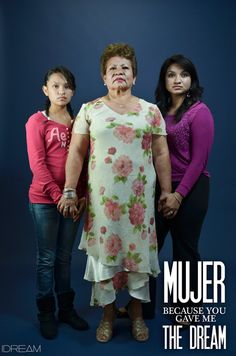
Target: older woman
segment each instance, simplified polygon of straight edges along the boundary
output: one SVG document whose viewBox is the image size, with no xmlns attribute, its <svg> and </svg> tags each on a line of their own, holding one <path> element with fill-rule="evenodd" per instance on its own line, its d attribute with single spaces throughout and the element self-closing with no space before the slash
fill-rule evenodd
<svg viewBox="0 0 236 356">
<path fill-rule="evenodd" d="M 76 214 L 76 194 L 75 189 L 82 167 L 84 158 L 90 142 L 89 179 L 89 193 L 85 226 L 80 245 L 80 249 L 86 250 L 88 256 L 85 274 L 85 278 L 93 283 L 91 305 L 98 305 L 104 307 L 104 314 L 96 333 L 97 341 L 106 342 L 111 339 L 113 322 L 116 314 L 115 300 L 117 290 L 126 286 L 132 299 L 128 311 L 132 324 L 132 333 L 134 338 L 139 341 L 146 341 L 149 337 L 147 328 L 143 320 L 141 302 L 150 302 L 149 291 L 149 276 L 156 277 L 159 272 L 158 260 L 156 256 L 157 246 L 154 213 L 154 202 L 156 175 L 157 172 L 161 188 L 162 199 L 171 191 L 170 168 L 169 154 L 166 139 L 165 123 L 156 105 L 152 104 L 132 95 L 132 87 L 135 83 L 137 72 L 137 65 L 134 50 L 126 44 L 109 44 L 101 57 L 101 72 L 104 83 L 108 90 L 107 95 L 83 105 L 76 119 L 66 167 L 66 182 L 63 197 L 58 205 L 59 210 L 65 215 Z"/>
</svg>

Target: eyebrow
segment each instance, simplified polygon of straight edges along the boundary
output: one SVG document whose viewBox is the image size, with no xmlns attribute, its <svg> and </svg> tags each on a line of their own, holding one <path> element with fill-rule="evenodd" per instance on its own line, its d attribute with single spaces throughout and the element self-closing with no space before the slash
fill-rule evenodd
<svg viewBox="0 0 236 356">
<path fill-rule="evenodd" d="M 61 84 L 58 82 L 54 81 L 53 84 Z M 62 83 L 64 84 L 68 84 L 67 80 L 66 82 Z"/>
<path fill-rule="evenodd" d="M 117 66 L 121 65 L 119 66 L 126 66 L 129 64 L 125 63 L 121 63 L 123 64 L 114 64 L 108 66 L 110 67 Z"/>
<path fill-rule="evenodd" d="M 167 70 L 167 73 L 176 73 L 176 71 L 172 70 Z M 188 72 L 188 71 L 183 69 L 180 73 L 186 72 L 187 74 Z"/>
</svg>

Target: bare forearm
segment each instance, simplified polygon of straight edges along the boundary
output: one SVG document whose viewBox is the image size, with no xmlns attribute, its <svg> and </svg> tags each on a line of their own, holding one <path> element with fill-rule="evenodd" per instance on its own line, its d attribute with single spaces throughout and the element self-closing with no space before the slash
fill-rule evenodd
<svg viewBox="0 0 236 356">
<path fill-rule="evenodd" d="M 153 137 L 152 144 L 152 148 L 154 160 L 154 165 L 158 176 L 159 182 L 161 189 L 161 193 L 170 193 L 171 191 L 171 165 L 169 156 L 169 152 L 166 138 L 167 137 L 154 135 Z"/>
<path fill-rule="evenodd" d="M 66 164 L 66 176 L 65 187 L 76 188 L 82 169 L 84 158 L 80 152 L 79 152 L 75 149 L 71 149 L 68 155 L 67 161 Z"/>
<path fill-rule="evenodd" d="M 73 134 L 69 150 L 69 152 L 66 164 L 66 177 L 65 188 L 76 188 L 82 169 L 83 165 L 84 159 L 87 153 L 89 142 L 89 136 L 87 135 Z"/>
<path fill-rule="evenodd" d="M 161 189 L 162 192 L 165 192 L 170 193 L 171 191 L 171 166 L 170 162 L 169 155 L 168 151 L 156 156 L 154 163 L 155 167 L 158 177 L 159 182 Z"/>
</svg>

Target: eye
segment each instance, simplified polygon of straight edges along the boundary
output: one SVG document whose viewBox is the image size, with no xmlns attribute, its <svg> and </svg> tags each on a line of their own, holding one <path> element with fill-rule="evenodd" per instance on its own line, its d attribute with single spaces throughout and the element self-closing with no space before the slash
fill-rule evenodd
<svg viewBox="0 0 236 356">
<path fill-rule="evenodd" d="M 182 72 L 181 75 L 183 78 L 189 77 L 190 76 L 188 72 Z"/>
<path fill-rule="evenodd" d="M 167 78 L 172 78 L 176 75 L 172 72 L 168 72 L 170 73 L 167 73 Z"/>
<path fill-rule="evenodd" d="M 58 84 L 54 84 L 53 87 L 54 88 L 58 89 L 57 88 L 59 87 Z"/>
<path fill-rule="evenodd" d="M 127 66 L 122 66 L 122 69 L 128 70 L 130 68 Z"/>
</svg>

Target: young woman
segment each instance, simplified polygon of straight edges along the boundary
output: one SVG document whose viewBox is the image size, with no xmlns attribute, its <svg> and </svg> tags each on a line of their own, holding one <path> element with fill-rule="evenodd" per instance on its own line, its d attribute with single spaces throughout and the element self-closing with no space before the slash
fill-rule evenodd
<svg viewBox="0 0 236 356">
<path fill-rule="evenodd" d="M 160 195 L 160 188 L 157 184 L 156 195 L 156 217 L 158 248 L 159 253 L 169 231 L 172 236 L 173 260 L 180 261 L 190 261 L 190 286 L 192 291 L 197 291 L 197 264 L 200 259 L 198 244 L 202 227 L 208 207 L 209 193 L 209 173 L 207 169 L 207 163 L 213 141 L 214 129 L 213 117 L 208 107 L 201 100 L 203 90 L 200 86 L 196 69 L 191 60 L 182 55 L 174 55 L 165 60 L 161 68 L 155 95 L 157 104 L 165 120 L 167 133 L 167 139 L 170 155 L 172 175 L 172 193 L 163 199 Z M 151 277 L 150 284 L 151 303 L 143 304 L 143 314 L 145 318 L 153 318 L 155 314 L 156 294 L 156 281 Z M 127 316 L 127 311 L 123 307 L 119 312 L 121 317 Z M 183 268 L 183 297 L 185 294 L 185 272 Z M 188 306 L 179 302 L 178 306 Z M 185 327 L 190 323 L 183 322 Z"/>
<path fill-rule="evenodd" d="M 44 80 L 43 91 L 47 98 L 45 111 L 39 111 L 31 116 L 26 124 L 27 147 L 30 166 L 33 176 L 32 183 L 29 190 L 30 209 L 33 219 L 37 240 L 37 295 L 38 317 L 42 336 L 48 339 L 54 339 L 57 334 L 57 323 L 54 315 L 56 308 L 54 292 L 56 292 L 59 310 L 58 319 L 79 330 L 84 330 L 88 328 L 88 323 L 78 316 L 73 307 L 73 302 L 75 294 L 71 287 L 71 254 L 78 227 L 80 214 L 83 207 L 84 198 L 86 191 L 86 179 L 84 170 L 77 188 L 78 192 L 77 209 L 73 219 L 69 217 L 63 217 L 57 210 L 57 204 L 61 197 L 65 181 L 65 166 L 71 134 L 73 119 L 73 113 L 70 103 L 76 87 L 73 74 L 67 69 L 63 67 L 56 67 L 47 72 Z"/>
</svg>

